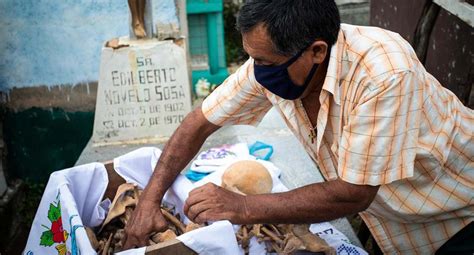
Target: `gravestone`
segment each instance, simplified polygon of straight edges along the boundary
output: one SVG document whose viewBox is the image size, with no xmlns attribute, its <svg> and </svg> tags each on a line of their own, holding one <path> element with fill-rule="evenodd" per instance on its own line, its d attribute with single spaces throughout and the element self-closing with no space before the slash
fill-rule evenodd
<svg viewBox="0 0 474 255">
<path fill-rule="evenodd" d="M 99 81 L 92 141 L 95 145 L 102 145 L 118 143 L 153 141 L 160 142 L 167 140 L 184 118 L 191 110 L 191 99 L 184 41 L 183 39 L 175 41 L 159 41 L 155 39 L 147 40 L 129 40 L 121 38 L 119 44 L 115 48 L 104 46 L 102 50 Z"/>
</svg>

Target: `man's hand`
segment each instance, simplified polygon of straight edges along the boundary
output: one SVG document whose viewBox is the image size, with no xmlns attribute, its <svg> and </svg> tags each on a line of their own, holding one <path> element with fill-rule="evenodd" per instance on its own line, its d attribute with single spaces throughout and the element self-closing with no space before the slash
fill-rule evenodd
<svg viewBox="0 0 474 255">
<path fill-rule="evenodd" d="M 184 212 L 191 221 L 201 224 L 207 221 L 229 220 L 234 224 L 239 224 L 245 219 L 247 214 L 246 203 L 246 197 L 244 196 L 225 189 L 212 183 L 208 183 L 191 191 L 184 207 Z"/>
<path fill-rule="evenodd" d="M 203 114 L 201 108 L 199 107 L 187 115 L 165 146 L 148 184 L 142 194 L 140 200 L 129 221 L 125 229 L 125 235 L 122 241 L 124 249 L 147 245 L 147 240 L 151 234 L 164 230 L 167 226 L 167 222 L 161 212 L 160 202 L 166 192 L 181 171 L 197 153 L 208 136 L 220 128 L 208 121 Z"/>
<path fill-rule="evenodd" d="M 161 212 L 160 204 L 152 201 L 140 200 L 135 210 L 125 228 L 125 234 L 122 240 L 124 250 L 137 247 L 142 247 L 148 245 L 148 240 L 151 234 L 164 230 L 167 226 L 167 222 Z"/>
</svg>

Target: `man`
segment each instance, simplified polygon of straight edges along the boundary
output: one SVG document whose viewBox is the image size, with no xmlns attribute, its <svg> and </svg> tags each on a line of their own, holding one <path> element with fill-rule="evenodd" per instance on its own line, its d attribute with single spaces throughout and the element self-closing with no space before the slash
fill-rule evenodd
<svg viewBox="0 0 474 255">
<path fill-rule="evenodd" d="M 188 115 L 167 144 L 126 230 L 125 247 L 143 246 L 148 235 L 163 228 L 166 223 L 159 209 L 161 199 L 178 174 L 196 154 L 207 137 L 223 125 L 242 124 L 257 125 L 271 106 L 276 108 L 318 167 L 327 182 L 314 184 L 283 193 L 248 196 L 242 196 L 210 184 L 191 191 L 184 209 L 189 219 L 199 223 L 226 219 L 236 224 L 269 223 L 306 223 L 327 221 L 359 212 L 384 253 L 392 254 L 433 253 L 457 233 L 461 233 L 461 240 L 472 239 L 474 215 L 474 112 L 462 105 L 458 99 L 423 68 L 410 45 L 397 34 L 377 28 L 341 25 L 337 8 L 333 0 L 250 0 L 244 5 L 239 14 L 238 25 L 243 37 L 243 45 L 250 58 L 236 73 L 232 75 L 205 100 L 202 106 Z"/>
</svg>

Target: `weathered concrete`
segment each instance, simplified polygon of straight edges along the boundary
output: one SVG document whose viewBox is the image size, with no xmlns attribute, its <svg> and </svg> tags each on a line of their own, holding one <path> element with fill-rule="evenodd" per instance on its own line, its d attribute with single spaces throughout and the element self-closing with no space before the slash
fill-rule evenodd
<svg viewBox="0 0 474 255">
<path fill-rule="evenodd" d="M 5 158 L 5 147 L 3 137 L 4 114 L 5 110 L 4 109 L 4 103 L 1 98 L 1 93 L 0 96 L 0 197 L 1 199 L 8 187 L 5 176 L 4 172 Z"/>
<path fill-rule="evenodd" d="M 340 0 L 336 2 L 338 6 L 341 18 L 341 22 L 350 24 L 359 25 L 369 25 L 369 20 L 370 16 L 369 13 L 370 9 L 369 0 Z"/>
<path fill-rule="evenodd" d="M 68 112 L 58 108 L 43 109 L 39 108 L 31 108 L 26 110 L 14 112 L 8 110 L 5 115 L 4 137 L 8 150 L 6 167 L 9 179 L 18 178 L 28 179 L 34 182 L 46 182 L 51 172 L 72 166 L 77 159 L 92 134 L 92 128 L 94 113 L 77 111 L 73 112 Z"/>
<path fill-rule="evenodd" d="M 95 106 L 97 93 L 97 82 L 92 82 L 90 83 L 82 83 L 74 85 L 68 85 L 46 86 L 47 85 L 19 88 L 13 88 L 9 93 L 6 105 L 10 110 L 17 111 L 21 111 L 35 107 L 46 109 L 55 108 L 60 108 L 68 112 L 81 111 L 88 111 L 92 112 L 95 110 Z"/>
<path fill-rule="evenodd" d="M 22 181 L 17 180 L 17 181 L 11 183 L 11 185 L 0 199 L 0 218 L 2 219 L 0 222 L 0 252 L 3 254 L 21 254 L 26 244 L 26 239 L 27 239 L 30 226 L 25 223 L 29 220 L 25 218 L 25 208 L 29 206 L 34 202 L 26 195 L 27 189 Z"/>
<path fill-rule="evenodd" d="M 0 111 L 0 197 L 1 199 L 7 189 L 7 183 L 5 177 L 4 170 L 4 152 L 5 148 L 3 138 L 3 115 L 1 112 L 1 108 Z"/>
<path fill-rule="evenodd" d="M 462 20 L 467 24 L 472 27 L 474 27 L 474 7 L 472 4 L 473 1 L 458 0 L 434 0 L 434 2 L 442 7 L 442 8 L 456 16 Z"/>
<path fill-rule="evenodd" d="M 0 132 L 4 133 L 5 148 L 8 152 L 5 157 L 6 161 L 4 170 L 9 181 L 15 178 L 23 178 L 38 182 L 45 182 L 52 171 L 71 166 L 75 161 L 91 136 L 94 117 L 95 104 L 97 91 L 97 83 L 69 85 L 14 88 L 8 93 L 0 93 L 0 116 L 3 126 Z"/>
<path fill-rule="evenodd" d="M 189 83 L 185 49 L 181 42 L 150 40 L 129 40 L 124 37 L 126 46 L 118 49 L 107 47 L 102 48 L 100 77 L 94 123 L 93 142 L 97 144 L 117 142 L 148 138 L 168 138 L 191 110 L 191 88 Z"/>
<path fill-rule="evenodd" d="M 0 103 L 5 105 L 7 109 L 5 125 L 6 143 L 9 150 L 6 172 L 13 177 L 28 178 L 35 181 L 45 181 L 50 172 L 72 165 L 75 161 L 90 137 L 92 130 L 99 74 L 100 50 L 105 41 L 120 36 L 129 35 L 129 9 L 127 1 L 105 0 L 100 1 L 90 0 L 64 1 L 45 0 L 29 2 L 25 1 L 5 0 L 0 2 L 0 94 Z M 187 27 L 179 24 L 178 13 L 174 0 L 151 1 L 152 23 L 149 28 L 156 28 L 155 24 L 170 24 L 174 27 Z M 185 9 L 179 15 L 185 15 Z"/>
<path fill-rule="evenodd" d="M 2 0 L 0 4 L 0 33 L 2 37 L 0 44 L 0 90 L 7 90 L 14 87 L 51 86 L 62 84 L 73 84 L 97 81 L 99 73 L 100 50 L 104 42 L 114 37 L 128 35 L 129 8 L 126 0 L 109 0 L 97 1 L 93 0 L 59 1 L 51 0 L 31 1 Z M 179 26 L 176 8 L 174 0 L 153 1 L 153 23 L 172 23 Z"/>
</svg>

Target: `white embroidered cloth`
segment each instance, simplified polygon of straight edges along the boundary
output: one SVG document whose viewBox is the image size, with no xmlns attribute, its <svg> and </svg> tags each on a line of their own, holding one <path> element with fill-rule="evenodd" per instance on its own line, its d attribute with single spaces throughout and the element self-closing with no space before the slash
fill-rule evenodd
<svg viewBox="0 0 474 255">
<path fill-rule="evenodd" d="M 107 172 L 103 164 L 97 163 L 92 163 L 55 172 L 50 177 L 31 228 L 24 254 L 30 255 L 39 254 L 57 254 L 61 255 L 96 254 L 91 246 L 83 226 L 94 227 L 100 225 L 105 218 L 110 201 L 101 201 L 108 182 Z M 207 226 L 184 234 L 178 237 L 184 244 L 200 254 L 243 254 L 243 250 L 238 246 L 234 232 L 239 228 L 228 221 L 219 221 Z M 144 147 L 114 159 L 115 170 L 128 182 L 135 183 L 142 189 L 146 186 L 161 153 L 159 149 L 148 147 Z M 182 175 L 179 176 L 165 195 L 163 199 L 164 203 L 174 205 L 176 212 L 181 214 L 183 220 L 188 224 L 189 220 L 183 213 L 183 205 L 191 190 L 206 183 L 212 182 L 220 186 L 222 174 L 227 165 L 223 165 L 218 169 L 198 182 L 192 183 Z M 343 234 L 338 231 L 329 223 L 322 223 L 318 224 L 312 224 L 310 229 L 313 233 L 317 233 L 341 254 L 367 254 L 364 250 L 351 244 Z M 259 161 L 269 169 L 274 184 L 272 192 L 280 192 L 288 190 L 279 179 L 280 170 L 268 161 Z M 254 239 L 250 246 L 250 254 L 265 254 L 265 247 Z M 140 248 L 122 252 L 119 254 L 144 254 L 146 249 Z M 231 160 L 228 164 L 235 162 Z"/>
</svg>

